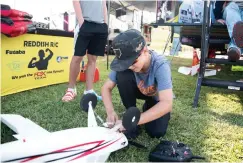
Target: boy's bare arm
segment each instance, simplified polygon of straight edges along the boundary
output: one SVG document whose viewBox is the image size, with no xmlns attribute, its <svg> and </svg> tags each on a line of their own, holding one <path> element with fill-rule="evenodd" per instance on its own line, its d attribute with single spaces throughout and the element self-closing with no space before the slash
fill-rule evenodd
<svg viewBox="0 0 243 163">
<path fill-rule="evenodd" d="M 108 79 L 103 86 L 101 90 L 101 93 L 103 101 L 107 114 L 112 113 L 114 111 L 114 107 L 112 103 L 112 95 L 111 93 L 113 89 L 116 85 L 114 82 L 109 79 Z"/>
<path fill-rule="evenodd" d="M 159 92 L 159 99 L 160 101 L 155 105 L 153 107 L 142 113 L 138 124 L 139 125 L 147 123 L 157 119 L 172 111 L 173 95 L 172 89 L 168 89 Z"/>
<path fill-rule="evenodd" d="M 76 16 L 77 19 L 80 27 L 81 27 L 82 23 L 83 25 L 84 19 L 82 14 L 82 10 L 80 6 L 80 2 L 76 0 L 73 0 L 73 4 Z"/>
</svg>

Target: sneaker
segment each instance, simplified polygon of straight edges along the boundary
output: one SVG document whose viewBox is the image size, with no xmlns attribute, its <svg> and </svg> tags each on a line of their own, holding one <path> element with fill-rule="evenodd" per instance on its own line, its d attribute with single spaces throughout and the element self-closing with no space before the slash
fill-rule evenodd
<svg viewBox="0 0 243 163">
<path fill-rule="evenodd" d="M 243 48 L 243 21 L 241 21 L 237 22 L 234 26 L 232 36 L 236 44 L 239 48 Z"/>
<path fill-rule="evenodd" d="M 231 62 L 235 62 L 239 60 L 240 58 L 240 50 L 239 49 L 235 47 L 231 47 L 231 49 L 230 47 L 227 53 L 229 62 L 230 61 Z"/>
<path fill-rule="evenodd" d="M 62 97 L 62 101 L 65 102 L 69 102 L 74 100 L 77 95 L 76 88 L 72 89 L 70 88 L 69 87 L 66 91 L 65 95 Z"/>
<path fill-rule="evenodd" d="M 95 95 L 96 95 L 98 101 L 102 101 L 102 96 L 100 96 L 92 89 L 93 90 L 85 91 L 84 90 L 84 94 L 91 93 Z"/>
</svg>

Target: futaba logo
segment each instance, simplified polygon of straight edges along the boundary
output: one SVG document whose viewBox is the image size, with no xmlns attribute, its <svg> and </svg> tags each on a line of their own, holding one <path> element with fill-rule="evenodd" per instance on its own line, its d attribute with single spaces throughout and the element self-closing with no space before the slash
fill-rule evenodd
<svg viewBox="0 0 243 163">
<path fill-rule="evenodd" d="M 16 61 L 12 61 L 12 62 L 7 64 L 8 68 L 12 71 L 20 71 L 22 66 L 24 65 L 24 62 Z"/>
<path fill-rule="evenodd" d="M 25 50 L 6 50 L 6 54 L 10 55 L 8 54 L 12 55 L 10 54 L 15 55 L 21 55 L 25 54 Z"/>
</svg>

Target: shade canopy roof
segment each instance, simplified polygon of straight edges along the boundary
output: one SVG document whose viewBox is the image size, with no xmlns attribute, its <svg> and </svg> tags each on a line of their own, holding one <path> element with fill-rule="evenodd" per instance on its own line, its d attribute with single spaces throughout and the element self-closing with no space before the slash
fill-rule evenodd
<svg viewBox="0 0 243 163">
<path fill-rule="evenodd" d="M 115 14 L 115 10 L 121 8 L 126 8 L 130 10 L 136 9 L 150 12 L 156 12 L 156 0 L 111 0 L 110 13 L 114 15 Z"/>
<path fill-rule="evenodd" d="M 125 2 L 137 8 L 137 9 L 151 12 L 156 12 L 156 1 L 154 0 L 149 0 L 151 1 L 147 0 L 124 0 Z"/>
</svg>

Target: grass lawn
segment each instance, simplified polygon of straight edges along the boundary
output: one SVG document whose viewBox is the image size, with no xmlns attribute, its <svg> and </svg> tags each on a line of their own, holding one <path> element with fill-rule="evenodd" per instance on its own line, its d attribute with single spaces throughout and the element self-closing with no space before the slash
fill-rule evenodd
<svg viewBox="0 0 243 163">
<path fill-rule="evenodd" d="M 190 146 L 194 154 L 206 157 L 205 162 L 241 162 L 243 159 L 243 92 L 235 92 L 228 90 L 209 87 L 202 87 L 200 97 L 200 107 L 195 111 L 192 106 L 197 78 L 197 76 L 192 77 L 183 75 L 177 72 L 179 66 L 192 64 L 190 60 L 179 58 L 174 58 L 172 62 L 172 69 L 174 92 L 176 96 L 174 102 L 171 120 L 165 137 L 158 139 L 151 139 L 142 129 L 142 134 L 137 138 L 136 142 L 141 142 L 149 148 L 148 150 L 140 149 L 133 146 L 130 146 L 114 153 L 110 156 L 109 161 L 114 162 L 147 162 L 149 151 L 163 139 L 182 142 Z M 2 113 L 8 113 L 19 114 L 30 119 L 49 131 L 54 131 L 76 127 L 85 127 L 87 124 L 87 114 L 80 111 L 79 105 L 79 101 L 85 85 L 80 83 L 78 85 L 79 94 L 74 102 L 63 104 L 61 98 L 66 88 L 67 84 L 63 84 L 49 86 L 2 97 Z M 106 79 L 109 72 L 106 68 L 106 60 L 103 58 L 98 60 L 98 66 L 100 70 L 100 82 L 95 84 L 95 90 L 99 93 L 102 85 Z M 227 79 L 235 80 L 243 77 L 243 73 L 233 73 L 228 71 L 226 66 L 224 71 L 219 72 L 217 76 Z M 116 88 L 113 95 L 113 103 L 117 112 L 121 114 L 124 109 Z M 7 127 L 2 124 L 1 133 L 1 143 L 7 142 L 11 140 L 11 133 Z M 102 103 L 97 104 L 97 113 L 104 119 L 107 117 Z M 138 100 L 138 107 L 141 108 L 143 102 Z"/>
</svg>

